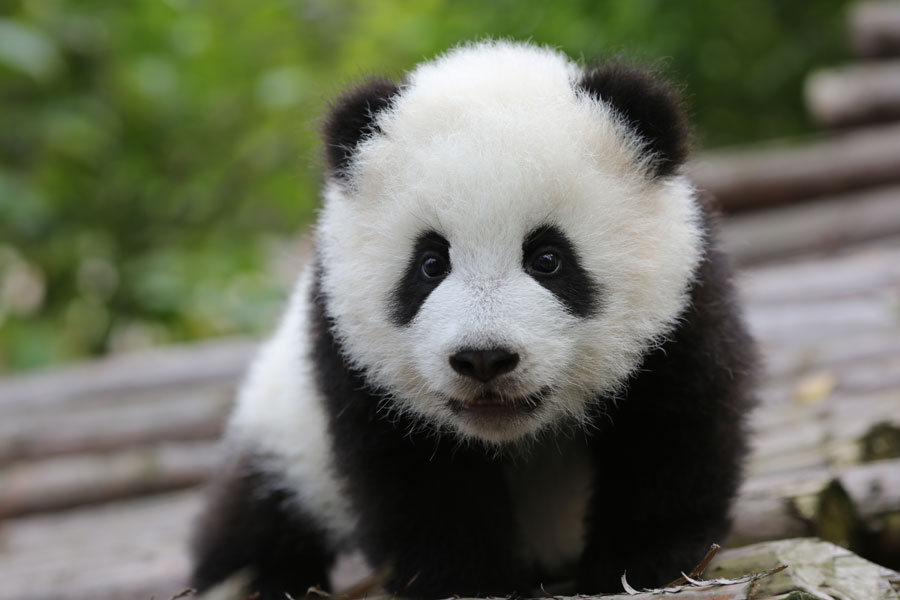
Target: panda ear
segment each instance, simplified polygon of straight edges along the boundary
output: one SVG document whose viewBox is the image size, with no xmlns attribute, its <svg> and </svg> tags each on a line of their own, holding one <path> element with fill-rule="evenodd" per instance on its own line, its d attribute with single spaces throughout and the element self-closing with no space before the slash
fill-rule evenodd
<svg viewBox="0 0 900 600">
<path fill-rule="evenodd" d="M 331 173 L 340 178 L 346 178 L 348 168 L 359 143 L 366 137 L 378 131 L 375 121 L 378 113 L 388 107 L 393 97 L 400 92 L 399 85 L 387 79 L 381 78 L 374 78 L 352 88 L 341 95 L 333 104 L 324 126 L 323 131 L 327 167 Z"/>
<path fill-rule="evenodd" d="M 674 90 L 649 71 L 617 62 L 611 62 L 587 69 L 576 86 L 593 97 L 611 106 L 643 142 L 645 152 L 653 155 L 652 176 L 659 177 L 672 175 L 686 159 L 688 152 L 688 129 L 679 97 Z"/>
</svg>

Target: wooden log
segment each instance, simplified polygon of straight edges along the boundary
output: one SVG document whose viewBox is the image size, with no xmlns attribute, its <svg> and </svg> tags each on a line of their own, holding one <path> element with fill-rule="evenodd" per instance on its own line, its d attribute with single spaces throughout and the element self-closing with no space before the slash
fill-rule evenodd
<svg viewBox="0 0 900 600">
<path fill-rule="evenodd" d="M 779 304 L 817 300 L 838 299 L 889 290 L 900 284 L 900 236 L 891 236 L 867 248 L 856 244 L 840 252 L 830 254 L 826 260 L 797 260 L 743 268 L 738 274 L 741 296 L 748 305 Z M 743 221 L 736 217 L 725 220 L 726 230 L 729 223 Z"/>
<path fill-rule="evenodd" d="M 800 355 L 795 370 L 789 373 L 764 379 L 758 390 L 757 398 L 767 411 L 772 406 L 786 406 L 792 404 L 815 403 L 818 397 L 835 393 L 843 395 L 858 396 L 864 394 L 896 391 L 898 383 L 898 355 L 894 352 L 887 352 L 878 355 L 847 358 L 846 362 L 830 365 L 824 364 L 820 366 L 815 363 L 815 355 Z M 889 333 L 893 335 L 899 335 L 898 330 L 892 328 Z"/>
<path fill-rule="evenodd" d="M 895 314 L 896 302 L 892 295 L 873 295 L 864 297 L 820 301 L 811 301 L 782 306 L 770 305 L 748 307 L 746 317 L 753 333 L 767 344 L 785 344 L 789 346 L 803 344 L 821 343 L 839 336 L 854 334 L 872 333 L 885 328 L 893 329 L 897 326 Z"/>
<path fill-rule="evenodd" d="M 201 508 L 201 494 L 196 490 L 188 490 L 97 506 L 93 506 L 6 520 L 0 527 L 0 598 L 23 600 L 166 600 L 185 588 L 188 570 L 187 541 L 193 520 Z"/>
<path fill-rule="evenodd" d="M 807 78 L 804 91 L 807 108 L 817 123 L 821 126 L 835 128 L 889 121 L 900 117 L 900 60 L 872 63 L 855 64 L 837 68 L 814 71 Z"/>
<path fill-rule="evenodd" d="M 895 185 L 856 193 L 824 198 L 811 203 L 780 207 L 758 212 L 732 216 L 723 222 L 722 241 L 726 250 L 739 265 L 749 265 L 800 254 L 832 252 L 848 245 L 894 235 L 900 233 L 900 186 Z M 900 160 L 898 160 L 896 176 L 900 179 Z"/>
<path fill-rule="evenodd" d="M 868 438 L 872 429 L 883 424 L 895 426 L 900 422 L 900 396 L 895 388 L 876 392 L 833 392 L 821 400 L 799 401 L 795 398 L 783 404 L 764 405 L 752 415 L 751 424 L 754 430 L 753 445 L 757 455 L 776 454 L 787 449 L 802 447 L 803 432 L 792 438 L 790 433 L 820 423 L 827 429 L 822 436 L 838 444 L 847 438 L 861 442 L 859 452 L 852 457 L 852 464 L 880 458 L 900 458 L 900 452 L 895 457 L 886 446 L 890 444 L 890 440 L 879 442 Z M 784 437 L 788 438 L 782 445 L 775 442 Z"/>
<path fill-rule="evenodd" d="M 113 398 L 118 399 L 150 390 L 158 392 L 171 388 L 219 382 L 235 382 L 241 377 L 258 345 L 258 341 L 243 339 L 210 340 L 209 341 L 149 351 L 118 355 L 102 360 L 58 368 L 51 371 L 9 376 L 0 380 L 0 413 L 8 415 L 16 411 L 56 410 L 67 405 L 83 405 L 85 399 Z"/>
<path fill-rule="evenodd" d="M 807 467 L 800 470 L 750 478 L 745 482 L 732 509 L 734 520 L 730 534 L 724 544 L 727 548 L 787 537 L 818 535 L 820 529 L 819 524 L 814 521 L 822 493 L 833 479 L 826 467 L 813 468 Z"/>
<path fill-rule="evenodd" d="M 193 486 L 205 481 L 219 461 L 220 455 L 218 443 L 203 441 L 159 444 L 145 447 L 138 447 L 110 454 L 78 455 L 15 463 L 0 470 L 0 520 L 16 515 L 55 510 Z"/>
<path fill-rule="evenodd" d="M 783 204 L 801 199 L 842 193 L 861 188 L 900 181 L 900 123 L 884 126 L 855 130 L 824 138 L 798 146 L 765 146 L 732 150 L 721 150 L 700 157 L 688 165 L 686 172 L 699 188 L 707 191 L 716 197 L 726 212 L 735 212 L 748 209 Z"/>
<path fill-rule="evenodd" d="M 15 411 L 0 421 L 0 467 L 15 460 L 33 459 L 65 454 L 106 452 L 158 442 L 211 439 L 218 437 L 221 432 L 234 395 L 234 384 L 209 383 L 204 385 L 166 389 L 161 392 L 136 394 L 123 398 L 112 396 L 102 401 L 88 399 L 76 406 L 60 409 L 28 412 Z"/>
<path fill-rule="evenodd" d="M 788 377 L 834 369 L 842 369 L 848 366 L 866 361 L 881 361 L 886 358 L 900 355 L 900 328 L 888 326 L 879 331 L 853 332 L 843 336 L 822 340 L 817 343 L 777 344 L 765 343 L 764 359 L 766 375 L 769 381 L 781 383 Z"/>
<path fill-rule="evenodd" d="M 856 56 L 867 58 L 900 56 L 900 4 L 894 0 L 881 0 L 877 1 L 858 2 L 851 6 L 849 17 L 851 46 Z"/>
<path fill-rule="evenodd" d="M 752 321 L 756 322 L 756 334 L 763 347 L 768 375 L 776 378 L 820 368 L 900 354 L 900 325 L 895 312 L 888 304 L 883 305 L 880 328 L 862 328 L 860 307 L 868 305 L 871 310 L 873 298 L 892 298 L 900 287 L 900 238 L 895 237 L 862 249 L 831 256 L 826 260 L 802 260 L 743 269 L 739 274 L 739 289 Z M 785 321 L 791 321 L 789 314 L 803 315 L 811 305 L 822 318 L 834 321 L 833 325 L 844 330 L 838 335 L 820 335 L 812 329 L 800 326 L 781 336 Z M 856 323 L 855 327 L 845 327 L 848 321 Z M 856 305 L 856 310 L 843 310 Z"/>
<path fill-rule="evenodd" d="M 812 373 L 812 377 L 829 377 L 827 394 L 833 393 L 853 397 L 863 394 L 891 393 L 900 389 L 900 356 L 892 355 L 878 360 L 860 361 L 838 371 L 824 371 L 820 373 Z M 771 406 L 785 406 L 799 402 L 814 401 L 816 392 L 812 399 L 804 398 L 804 393 L 800 388 L 804 382 L 799 378 L 794 384 L 768 381 L 761 385 L 758 396 L 763 409 L 767 410 Z"/>
<path fill-rule="evenodd" d="M 810 525 L 795 513 L 791 504 L 778 495 L 743 495 L 739 496 L 733 505 L 734 523 L 730 535 L 724 542 L 725 547 L 736 547 L 768 540 L 812 535 Z"/>
<path fill-rule="evenodd" d="M 825 467 L 780 472 L 752 477 L 745 481 L 733 510 L 734 524 L 727 546 L 742 545 L 790 535 L 814 535 L 847 545 L 867 555 L 891 555 L 884 545 L 893 543 L 900 534 L 900 522 L 896 518 L 900 513 L 900 459 L 890 459 L 838 470 Z M 895 554 L 893 561 L 900 564 Z"/>
</svg>

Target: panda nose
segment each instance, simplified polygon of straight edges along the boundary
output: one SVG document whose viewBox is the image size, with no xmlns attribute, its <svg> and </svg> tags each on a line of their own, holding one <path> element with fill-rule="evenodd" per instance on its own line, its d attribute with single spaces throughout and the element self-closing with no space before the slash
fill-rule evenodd
<svg viewBox="0 0 900 600">
<path fill-rule="evenodd" d="M 500 375 L 507 373 L 515 369 L 519 361 L 519 354 L 498 348 L 485 350 L 468 349 L 460 350 L 449 358 L 450 365 L 458 373 L 485 383 Z"/>
</svg>

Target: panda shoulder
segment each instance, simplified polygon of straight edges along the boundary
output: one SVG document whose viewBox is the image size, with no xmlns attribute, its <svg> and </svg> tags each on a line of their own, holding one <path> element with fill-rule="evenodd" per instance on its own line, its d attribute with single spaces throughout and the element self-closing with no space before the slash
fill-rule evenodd
<svg viewBox="0 0 900 600">
<path fill-rule="evenodd" d="M 262 346 L 250 366 L 240 386 L 236 403 L 228 426 L 227 437 L 235 441 L 249 442 L 260 451 L 275 454 L 290 453 L 286 440 L 296 436 L 297 431 L 318 427 L 324 416 L 321 399 L 314 384 L 314 374 L 310 357 L 311 349 L 309 317 L 310 294 L 313 277 L 312 267 L 306 267 L 299 278 L 280 323 L 275 332 Z"/>
</svg>

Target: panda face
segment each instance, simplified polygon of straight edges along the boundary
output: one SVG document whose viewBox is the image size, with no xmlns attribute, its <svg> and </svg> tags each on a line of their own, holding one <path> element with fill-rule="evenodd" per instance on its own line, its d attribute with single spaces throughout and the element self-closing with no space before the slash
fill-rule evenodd
<svg viewBox="0 0 900 600">
<path fill-rule="evenodd" d="M 527 439 L 544 430 L 586 423 L 596 397 L 616 392 L 646 352 L 666 334 L 685 305 L 689 282 L 700 256 L 699 222 L 692 189 L 680 176 L 651 177 L 652 158 L 610 105 L 577 90 L 578 68 L 556 52 L 516 44 L 482 44 L 455 51 L 412 72 L 408 83 L 377 116 L 376 132 L 356 145 L 346 172 L 328 182 L 318 233 L 323 295 L 335 334 L 352 366 L 365 371 L 369 384 L 390 395 L 391 408 L 413 414 L 420 425 L 495 444 Z"/>
</svg>

